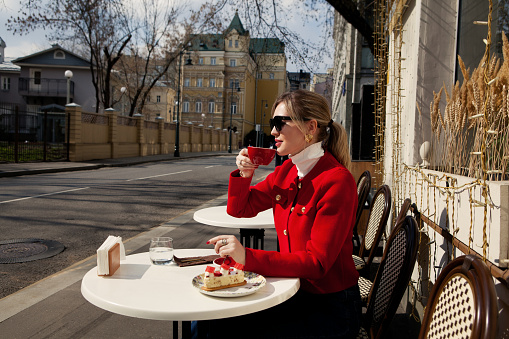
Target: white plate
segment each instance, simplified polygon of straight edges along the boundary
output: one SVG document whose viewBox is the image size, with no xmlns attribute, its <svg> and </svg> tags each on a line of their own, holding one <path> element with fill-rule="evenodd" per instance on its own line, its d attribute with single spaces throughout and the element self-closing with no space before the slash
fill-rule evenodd
<svg viewBox="0 0 509 339">
<path fill-rule="evenodd" d="M 204 284 L 203 281 L 204 273 L 197 276 L 193 278 L 192 283 L 194 287 L 198 289 L 201 293 L 212 296 L 221 297 L 238 297 L 248 295 L 254 293 L 260 289 L 265 286 L 266 280 L 263 276 L 252 272 L 244 271 L 245 278 L 246 284 L 242 286 L 234 287 L 227 288 L 213 291 L 206 291 L 201 288 Z"/>
</svg>

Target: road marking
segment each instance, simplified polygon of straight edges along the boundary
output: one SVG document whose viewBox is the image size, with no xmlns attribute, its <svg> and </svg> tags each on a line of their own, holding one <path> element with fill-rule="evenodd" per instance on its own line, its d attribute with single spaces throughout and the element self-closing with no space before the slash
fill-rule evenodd
<svg viewBox="0 0 509 339">
<path fill-rule="evenodd" d="M 193 170 L 185 170 L 187 171 L 183 171 L 171 173 L 163 174 L 152 176 L 140 178 L 131 179 L 127 180 L 128 182 L 131 181 L 141 180 L 153 178 L 165 176 L 167 176 L 171 175 L 184 173 L 192 171 Z"/>
<path fill-rule="evenodd" d="M 82 190 L 90 188 L 91 187 L 85 187 L 83 188 L 79 188 L 67 190 L 56 192 L 50 193 L 27 197 L 21 198 L 5 201 L 0 202 L 0 204 L 8 203 L 13 202 L 25 200 L 35 198 L 39 198 L 39 197 L 55 195 L 65 193 Z"/>
<path fill-rule="evenodd" d="M 206 166 L 205 169 L 215 167 L 220 166 L 222 165 L 213 165 L 209 166 Z"/>
</svg>

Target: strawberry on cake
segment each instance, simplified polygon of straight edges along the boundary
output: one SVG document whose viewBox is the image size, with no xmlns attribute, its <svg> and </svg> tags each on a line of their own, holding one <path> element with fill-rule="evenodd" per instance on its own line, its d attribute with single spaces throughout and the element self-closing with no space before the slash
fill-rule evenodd
<svg viewBox="0 0 509 339">
<path fill-rule="evenodd" d="M 222 289 L 232 287 L 245 285 L 246 283 L 244 276 L 244 265 L 238 263 L 234 263 L 236 264 L 232 267 L 226 264 L 222 264 L 218 270 L 212 266 L 207 266 L 205 271 L 204 278 L 204 284 L 202 287 L 203 290 L 210 291 Z"/>
</svg>

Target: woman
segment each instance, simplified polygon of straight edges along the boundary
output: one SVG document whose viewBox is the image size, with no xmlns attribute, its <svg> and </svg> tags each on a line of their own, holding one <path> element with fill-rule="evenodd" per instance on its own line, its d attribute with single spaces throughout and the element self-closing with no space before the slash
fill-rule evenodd
<svg viewBox="0 0 509 339">
<path fill-rule="evenodd" d="M 241 150 L 236 160 L 238 168 L 230 176 L 227 211 L 231 215 L 237 217 L 252 217 L 269 208 L 273 208 L 275 225 L 279 243 L 280 252 L 244 248 L 234 236 L 226 235 L 211 238 L 209 242 L 222 257 L 230 256 L 236 261 L 245 265 L 245 270 L 255 272 L 265 276 L 300 277 L 301 287 L 298 293 L 288 301 L 265 311 L 225 320 L 231 326 L 247 326 L 246 331 L 253 336 L 280 338 L 284 337 L 315 338 L 321 337 L 340 338 L 355 338 L 359 330 L 361 313 L 361 304 L 358 286 L 358 274 L 352 259 L 352 236 L 357 204 L 356 183 L 348 169 L 350 162 L 346 133 L 341 125 L 332 121 L 327 102 L 323 97 L 313 92 L 299 90 L 285 93 L 277 99 L 272 109 L 271 125 L 278 154 L 282 156 L 289 155 L 291 161 L 287 161 L 280 166 L 263 181 L 254 186 L 249 186 L 256 166 L 251 163 L 246 149 Z M 266 326 L 248 326 L 254 322 L 274 321 Z"/>
</svg>

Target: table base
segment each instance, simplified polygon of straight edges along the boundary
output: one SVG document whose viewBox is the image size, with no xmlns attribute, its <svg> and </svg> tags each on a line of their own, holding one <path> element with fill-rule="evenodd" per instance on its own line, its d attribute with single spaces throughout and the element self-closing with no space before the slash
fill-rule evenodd
<svg viewBox="0 0 509 339">
<path fill-rule="evenodd" d="M 241 227 L 240 232 L 240 243 L 245 247 L 256 249 L 264 249 L 264 229 L 242 229 Z"/>
<path fill-rule="evenodd" d="M 182 335 L 180 338 L 178 332 L 179 321 L 173 321 L 173 339 L 177 339 L 181 338 L 185 339 L 187 338 L 191 338 L 191 322 L 189 321 L 182 321 Z"/>
</svg>

